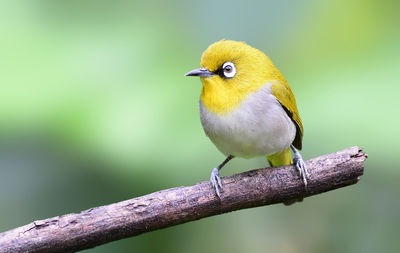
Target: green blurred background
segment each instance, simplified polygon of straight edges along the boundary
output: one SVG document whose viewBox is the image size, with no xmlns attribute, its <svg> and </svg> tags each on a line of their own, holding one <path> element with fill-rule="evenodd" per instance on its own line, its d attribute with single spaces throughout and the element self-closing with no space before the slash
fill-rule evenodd
<svg viewBox="0 0 400 253">
<path fill-rule="evenodd" d="M 364 176 L 356 185 L 306 199 L 303 203 L 290 206 L 277 205 L 233 212 L 103 245 L 86 252 L 393 252 L 398 246 L 400 219 L 399 131 L 400 7 L 399 1 L 340 0 L 336 1 L 178 1 L 2 1 L 0 14 L 0 231 L 4 231 L 33 221 L 115 202 L 167 188 L 208 180 L 210 171 L 224 158 L 206 137 L 199 122 L 198 103 L 201 84 L 197 78 L 185 78 L 183 74 L 199 65 L 202 51 L 211 43 L 224 38 L 244 41 L 268 54 L 292 86 L 305 127 L 302 157 L 309 158 L 356 145 L 361 146 L 369 155 Z M 221 172 L 224 176 L 242 171 L 267 166 L 264 158 L 247 160 L 235 159 Z"/>
</svg>

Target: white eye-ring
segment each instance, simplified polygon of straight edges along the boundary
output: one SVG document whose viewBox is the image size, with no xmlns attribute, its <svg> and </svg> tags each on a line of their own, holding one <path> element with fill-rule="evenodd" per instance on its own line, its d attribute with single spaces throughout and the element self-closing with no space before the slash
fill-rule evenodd
<svg viewBox="0 0 400 253">
<path fill-rule="evenodd" d="M 225 62 L 222 67 L 223 73 L 226 78 L 232 78 L 234 77 L 236 73 L 236 69 L 234 63 L 230 62 Z"/>
</svg>

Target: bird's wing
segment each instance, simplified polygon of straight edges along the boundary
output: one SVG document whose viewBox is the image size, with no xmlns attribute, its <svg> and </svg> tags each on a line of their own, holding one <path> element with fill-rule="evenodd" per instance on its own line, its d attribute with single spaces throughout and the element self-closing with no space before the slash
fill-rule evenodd
<svg viewBox="0 0 400 253">
<path fill-rule="evenodd" d="M 303 132 L 304 132 L 302 123 L 297 107 L 295 97 L 289 85 L 286 81 L 280 81 L 276 82 L 273 82 L 271 86 L 271 92 L 278 100 L 288 115 L 292 120 L 295 124 L 296 128 L 296 135 L 293 144 L 297 149 L 301 150 L 302 146 L 302 142 Z"/>
</svg>

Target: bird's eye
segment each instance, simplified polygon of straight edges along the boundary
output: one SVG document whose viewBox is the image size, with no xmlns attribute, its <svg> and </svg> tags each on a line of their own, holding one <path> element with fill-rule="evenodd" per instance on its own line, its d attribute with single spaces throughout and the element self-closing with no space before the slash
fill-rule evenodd
<svg viewBox="0 0 400 253">
<path fill-rule="evenodd" d="M 227 78 L 231 78 L 235 76 L 236 72 L 236 69 L 234 63 L 230 62 L 225 62 L 222 67 L 224 76 Z"/>
</svg>

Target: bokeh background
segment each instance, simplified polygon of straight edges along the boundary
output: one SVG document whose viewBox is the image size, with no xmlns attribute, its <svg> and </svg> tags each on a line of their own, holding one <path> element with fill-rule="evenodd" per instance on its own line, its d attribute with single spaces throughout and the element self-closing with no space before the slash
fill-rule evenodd
<svg viewBox="0 0 400 253">
<path fill-rule="evenodd" d="M 198 102 L 201 84 L 197 78 L 185 78 L 183 74 L 199 65 L 201 53 L 209 44 L 223 38 L 244 41 L 268 54 L 290 83 L 295 93 L 305 129 L 302 157 L 309 158 L 356 145 L 362 146 L 369 155 L 364 175 L 359 184 L 308 198 L 302 203 L 288 207 L 279 205 L 249 209 L 213 217 L 107 244 L 84 252 L 387 252 L 394 252 L 399 245 L 400 224 L 399 117 L 400 28 L 400 1 L 357 0 L 317 1 L 172 1 L 18 1 L 2 1 L 0 16 L 0 232 L 34 221 L 116 202 L 167 188 L 208 180 L 210 171 L 224 158 L 203 133 L 198 114 Z M 235 159 L 221 172 L 224 176 L 242 171 L 267 166 L 264 158 L 247 160 Z"/>
</svg>

